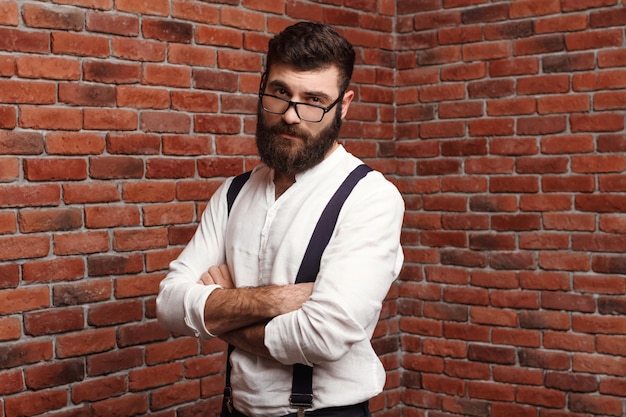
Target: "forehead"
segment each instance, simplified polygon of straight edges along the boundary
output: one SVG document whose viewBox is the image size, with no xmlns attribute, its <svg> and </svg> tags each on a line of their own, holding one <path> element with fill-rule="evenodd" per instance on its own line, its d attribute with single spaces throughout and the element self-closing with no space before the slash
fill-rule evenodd
<svg viewBox="0 0 626 417">
<path fill-rule="evenodd" d="M 309 71 L 301 71 L 284 64 L 274 64 L 271 68 L 268 74 L 266 82 L 267 86 L 276 85 L 282 85 L 293 92 L 301 92 L 314 90 L 324 92 L 330 95 L 334 94 L 336 95 L 339 89 L 339 71 L 337 67 L 333 65 L 326 68 Z"/>
</svg>

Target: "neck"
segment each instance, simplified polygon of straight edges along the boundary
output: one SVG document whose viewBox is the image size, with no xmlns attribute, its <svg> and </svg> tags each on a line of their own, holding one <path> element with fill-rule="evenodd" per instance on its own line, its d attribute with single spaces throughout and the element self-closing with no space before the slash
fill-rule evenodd
<svg viewBox="0 0 626 417">
<path fill-rule="evenodd" d="M 273 180 L 275 187 L 275 199 L 277 199 L 289 188 L 295 183 L 295 174 L 291 175 L 285 174 L 275 171 L 275 175 Z"/>
</svg>

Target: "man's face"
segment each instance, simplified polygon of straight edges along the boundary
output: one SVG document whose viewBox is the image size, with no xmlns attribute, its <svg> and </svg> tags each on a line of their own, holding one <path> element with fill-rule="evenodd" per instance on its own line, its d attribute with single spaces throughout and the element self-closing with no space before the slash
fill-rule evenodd
<svg viewBox="0 0 626 417">
<path fill-rule="evenodd" d="M 354 94 L 351 90 L 344 94 L 343 100 L 330 110 L 319 123 L 300 120 L 293 105 L 283 114 L 275 114 L 264 111 L 259 101 L 256 140 L 259 154 L 263 162 L 280 173 L 290 175 L 302 172 L 321 162 L 336 146 L 341 124 Z M 339 70 L 333 66 L 325 69 L 313 71 L 298 71 L 286 65 L 278 64 L 273 66 L 267 75 L 265 93 L 288 100 L 327 107 L 333 104 L 340 94 L 339 85 Z"/>
</svg>

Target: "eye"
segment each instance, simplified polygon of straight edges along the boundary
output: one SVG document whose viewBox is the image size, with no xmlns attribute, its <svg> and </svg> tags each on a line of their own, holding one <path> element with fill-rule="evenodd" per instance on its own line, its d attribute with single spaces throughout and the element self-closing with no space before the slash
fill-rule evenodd
<svg viewBox="0 0 626 417">
<path fill-rule="evenodd" d="M 308 98 L 308 103 L 309 101 L 312 105 L 313 104 L 320 106 L 324 104 L 323 103 L 322 100 L 318 97 L 314 96 L 312 96 Z"/>
<path fill-rule="evenodd" d="M 271 93 L 274 95 L 283 98 L 289 98 L 289 95 L 287 90 L 283 88 L 277 88 Z"/>
</svg>

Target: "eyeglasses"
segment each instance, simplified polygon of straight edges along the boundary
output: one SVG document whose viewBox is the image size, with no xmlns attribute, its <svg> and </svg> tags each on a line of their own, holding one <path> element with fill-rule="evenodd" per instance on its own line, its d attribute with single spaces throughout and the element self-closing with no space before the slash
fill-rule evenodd
<svg viewBox="0 0 626 417">
<path fill-rule="evenodd" d="M 330 106 L 326 107 L 300 102 L 296 102 L 288 100 L 269 94 L 264 93 L 263 89 L 258 93 L 261 100 L 262 108 L 266 111 L 275 114 L 285 114 L 291 106 L 293 106 L 298 117 L 304 121 L 317 123 L 322 121 L 323 117 L 343 98 L 344 92 L 342 92 L 339 96 Z"/>
</svg>

